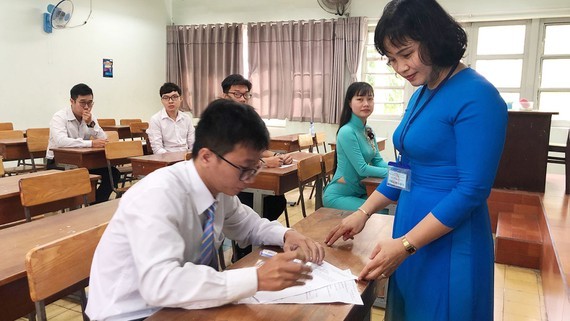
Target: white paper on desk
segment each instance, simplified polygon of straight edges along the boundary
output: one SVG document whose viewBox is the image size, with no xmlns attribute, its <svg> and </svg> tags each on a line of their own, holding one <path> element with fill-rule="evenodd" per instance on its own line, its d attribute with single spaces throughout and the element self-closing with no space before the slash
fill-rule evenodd
<svg viewBox="0 0 570 321">
<path fill-rule="evenodd" d="M 286 165 L 284 164 L 279 167 L 281 168 L 285 168 L 290 167 L 294 165 L 294 163 L 293 163 Z"/>
<path fill-rule="evenodd" d="M 312 273 L 313 279 L 309 281 L 302 286 L 291 287 L 280 291 L 259 291 L 252 297 L 241 300 L 237 303 L 252 304 L 277 303 L 312 303 L 335 302 L 343 302 L 355 304 L 363 304 L 357 290 L 355 282 L 356 277 L 348 270 L 341 270 L 324 261 L 321 266 L 317 266 Z M 341 291 L 336 291 L 339 287 L 346 289 Z M 286 300 L 291 297 L 291 301 Z M 344 284 L 337 286 L 339 283 Z"/>
</svg>

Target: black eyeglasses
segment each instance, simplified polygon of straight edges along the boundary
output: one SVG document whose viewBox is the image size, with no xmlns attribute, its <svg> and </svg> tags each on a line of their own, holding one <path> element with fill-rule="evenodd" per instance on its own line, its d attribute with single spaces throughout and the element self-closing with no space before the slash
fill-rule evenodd
<svg viewBox="0 0 570 321">
<path fill-rule="evenodd" d="M 228 94 L 232 94 L 234 97 L 240 99 L 238 98 L 244 97 L 246 99 L 250 99 L 252 96 L 252 94 L 248 92 L 241 94 L 243 93 L 237 92 L 228 92 Z"/>
<path fill-rule="evenodd" d="M 178 101 L 180 98 L 180 96 L 178 95 L 168 96 L 164 95 L 166 96 L 162 96 L 161 99 L 166 102 L 167 102 L 171 100 L 174 102 Z"/>
<path fill-rule="evenodd" d="M 259 162 L 258 166 L 255 168 L 245 168 L 234 164 L 226 159 L 215 151 L 212 151 L 215 155 L 233 167 L 239 170 L 240 171 L 240 175 L 239 177 L 240 181 L 247 181 L 256 176 L 262 166 L 263 160 L 260 159 Z"/>
<path fill-rule="evenodd" d="M 93 107 L 94 103 L 94 101 L 90 100 L 92 101 L 81 101 L 73 100 L 83 108 L 88 107 L 90 108 Z"/>
</svg>

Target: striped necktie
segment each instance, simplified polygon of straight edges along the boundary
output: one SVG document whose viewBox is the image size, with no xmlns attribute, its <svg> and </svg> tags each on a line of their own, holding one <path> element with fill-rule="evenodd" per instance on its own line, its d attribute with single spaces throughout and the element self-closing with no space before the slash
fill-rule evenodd
<svg viewBox="0 0 570 321">
<path fill-rule="evenodd" d="M 214 232 L 213 228 L 214 222 L 215 202 L 205 211 L 206 216 L 206 220 L 203 229 L 203 234 L 201 239 L 199 263 L 203 265 L 210 265 L 212 262 L 213 256 L 215 252 L 214 249 Z"/>
</svg>

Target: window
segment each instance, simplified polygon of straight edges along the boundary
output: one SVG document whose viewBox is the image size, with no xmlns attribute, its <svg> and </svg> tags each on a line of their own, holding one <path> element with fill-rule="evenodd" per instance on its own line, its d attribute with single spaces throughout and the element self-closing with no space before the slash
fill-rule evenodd
<svg viewBox="0 0 570 321">
<path fill-rule="evenodd" d="M 374 115 L 382 115 L 384 116 L 391 115 L 399 117 L 403 114 L 404 108 L 410 96 L 406 91 L 414 91 L 405 88 L 406 86 L 411 87 L 405 80 L 397 75 L 392 68 L 387 65 L 387 58 L 378 54 L 374 46 L 374 26 L 370 26 L 364 56 L 362 69 L 363 81 L 370 83 L 374 89 L 375 99 Z"/>
</svg>

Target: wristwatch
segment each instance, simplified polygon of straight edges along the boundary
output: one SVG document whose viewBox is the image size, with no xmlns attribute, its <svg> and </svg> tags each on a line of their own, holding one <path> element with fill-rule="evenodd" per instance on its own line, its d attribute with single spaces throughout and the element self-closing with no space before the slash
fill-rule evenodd
<svg viewBox="0 0 570 321">
<path fill-rule="evenodd" d="M 92 128 L 97 124 L 93 121 L 91 121 L 88 125 L 87 123 L 87 127 Z"/>
<path fill-rule="evenodd" d="M 409 242 L 405 236 L 401 239 L 403 244 L 406 251 L 407 252 L 411 255 L 415 254 L 417 249 L 416 248 L 416 247 Z"/>
</svg>

